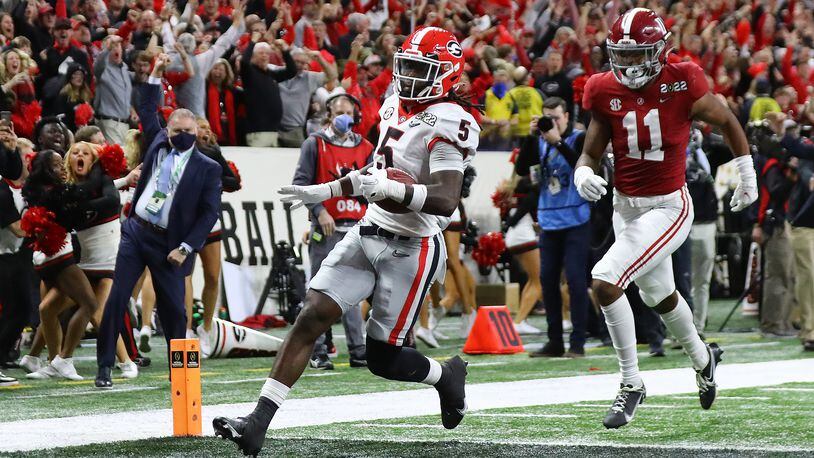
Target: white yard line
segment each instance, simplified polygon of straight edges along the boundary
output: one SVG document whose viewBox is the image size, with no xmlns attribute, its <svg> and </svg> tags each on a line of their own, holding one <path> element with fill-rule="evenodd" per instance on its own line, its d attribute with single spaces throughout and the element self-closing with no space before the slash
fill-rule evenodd
<svg viewBox="0 0 814 458">
<path fill-rule="evenodd" d="M 672 409 L 676 409 L 695 408 L 695 405 L 659 405 L 646 403 L 642 403 L 638 408 Z M 583 404 L 581 403 L 572 405 L 572 407 L 583 408 L 600 408 L 605 409 L 609 407 L 609 403 L 601 404 Z M 692 399 L 698 399 L 696 397 Z"/>
<path fill-rule="evenodd" d="M 159 389 L 159 387 L 155 386 L 153 387 L 142 387 L 116 388 L 107 390 L 93 389 L 94 390 L 78 391 L 52 392 L 47 394 L 14 396 L 9 398 L 13 400 L 45 398 L 58 398 L 71 396 L 94 395 L 101 395 L 115 393 L 130 392 L 147 391 Z"/>
<path fill-rule="evenodd" d="M 46 419 L 28 420 L 0 423 L 3 439 L 0 443 L 0 452 L 35 450 L 46 448 L 143 439 L 169 436 L 172 432 L 172 413 L 170 409 L 162 409 Z M 438 414 L 438 396 L 435 388 L 287 400 L 271 424 L 274 429 L 328 424 L 342 422 L 370 422 L 376 420 Z M 467 401 L 471 410 L 476 410 L 602 401 L 603 405 L 615 396 L 619 381 L 618 373 L 584 376 L 473 384 L 467 386 Z M 814 358 L 769 362 L 721 365 L 717 372 L 720 390 L 773 385 L 794 382 L 814 382 Z M 690 367 L 642 372 L 650 396 L 692 393 L 696 391 L 694 372 Z M 245 403 L 204 406 L 203 415 L 204 435 L 212 435 L 211 421 L 216 415 L 239 416 L 249 412 L 256 406 L 254 400 Z"/>
<path fill-rule="evenodd" d="M 569 414 L 543 414 L 521 413 L 495 413 L 473 412 L 467 416 L 483 417 L 508 418 L 577 418 L 577 415 Z"/>
<path fill-rule="evenodd" d="M 767 388 L 763 388 L 761 391 L 767 391 L 788 392 L 814 392 L 814 388 L 805 388 L 785 387 L 771 387 Z"/>
</svg>

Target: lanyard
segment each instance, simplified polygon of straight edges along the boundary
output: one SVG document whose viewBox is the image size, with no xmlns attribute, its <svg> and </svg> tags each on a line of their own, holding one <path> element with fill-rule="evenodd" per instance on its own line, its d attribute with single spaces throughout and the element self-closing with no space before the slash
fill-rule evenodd
<svg viewBox="0 0 814 458">
<path fill-rule="evenodd" d="M 189 159 L 194 148 L 186 153 L 181 154 L 180 159 L 176 163 L 170 178 L 170 192 L 174 191 L 175 188 L 180 180 L 180 176 L 183 172 L 185 166 Z M 155 174 L 155 185 L 157 190 L 162 167 L 159 162 L 157 171 Z M 167 152 L 162 161 L 167 159 L 171 153 Z"/>
</svg>

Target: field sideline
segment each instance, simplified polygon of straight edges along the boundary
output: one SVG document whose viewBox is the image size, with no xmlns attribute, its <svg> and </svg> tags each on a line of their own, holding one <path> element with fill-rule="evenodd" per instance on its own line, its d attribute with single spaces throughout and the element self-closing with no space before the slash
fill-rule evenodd
<svg viewBox="0 0 814 458">
<path fill-rule="evenodd" d="M 641 365 L 649 395 L 633 423 L 619 431 L 607 431 L 600 425 L 618 381 L 612 348 L 591 347 L 585 360 L 531 359 L 526 354 L 497 356 L 466 356 L 471 363 L 468 392 L 471 411 L 458 430 L 446 431 L 440 427 L 436 394 L 423 386 L 388 382 L 347 366 L 345 354 L 338 356 L 336 372 L 307 371 L 272 425 L 266 450 L 278 456 L 324 455 L 345 456 L 472 456 L 532 456 L 536 455 L 575 456 L 707 455 L 814 455 L 814 358 L 807 358 L 795 339 L 768 340 L 753 332 L 708 334 L 726 350 L 721 374 L 722 396 L 711 411 L 700 410 L 688 360 L 680 350 L 668 350 L 667 358 L 646 357 L 646 347 L 640 346 Z M 4 413 L 0 456 L 79 456 L 236 456 L 232 444 L 211 438 L 183 439 L 145 439 L 170 434 L 169 391 L 161 340 L 154 337 L 154 365 L 134 381 L 116 380 L 113 392 L 95 391 L 90 378 L 80 382 L 24 382 L 15 389 L 0 389 L 0 408 Z M 266 358 L 203 361 L 204 427 L 214 415 L 249 412 L 271 362 Z M 458 352 L 462 339 L 445 340 L 441 349 L 420 349 L 440 360 Z M 95 365 L 92 345 L 79 350 L 79 373 L 90 377 Z M 714 302 L 710 328 L 720 321 L 732 303 Z M 751 328 L 755 319 L 736 316 L 732 328 Z M 447 335 L 455 335 L 457 319 L 451 317 L 441 323 Z M 540 346 L 542 337 L 525 339 L 529 347 Z M 534 318 L 534 325 L 544 325 L 544 318 Z M 83 446 L 58 449 L 74 443 Z M 337 340 L 340 353 L 345 343 Z M 13 450 L 30 450 L 10 455 Z"/>
</svg>

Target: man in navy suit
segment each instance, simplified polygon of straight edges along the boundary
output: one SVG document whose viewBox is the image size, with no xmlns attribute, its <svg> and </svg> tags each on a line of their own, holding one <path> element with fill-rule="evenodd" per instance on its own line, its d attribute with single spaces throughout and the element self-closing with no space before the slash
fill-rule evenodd
<svg viewBox="0 0 814 458">
<path fill-rule="evenodd" d="M 115 358 L 115 347 L 124 315 L 133 287 L 147 266 L 151 272 L 157 298 L 157 310 L 168 343 L 172 338 L 185 338 L 186 318 L 184 302 L 185 287 L 184 278 L 192 272 L 194 253 L 202 248 L 209 232 L 218 217 L 221 201 L 221 166 L 201 153 L 195 146 L 197 124 L 193 113 L 185 109 L 177 109 L 170 116 L 165 130 L 160 127 L 157 111 L 162 90 L 161 79 L 170 58 L 161 53 L 147 84 L 142 85 L 138 114 L 142 122 L 144 143 L 149 146 L 144 155 L 142 171 L 133 199 L 133 205 L 123 224 L 112 289 L 107 302 L 99 332 L 97 347 L 98 372 L 95 383 L 98 388 L 112 388 L 111 373 Z"/>
</svg>

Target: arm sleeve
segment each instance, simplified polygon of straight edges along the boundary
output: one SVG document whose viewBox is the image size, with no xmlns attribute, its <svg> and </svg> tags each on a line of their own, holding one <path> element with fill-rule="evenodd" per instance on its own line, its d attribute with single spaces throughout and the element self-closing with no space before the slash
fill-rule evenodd
<svg viewBox="0 0 814 458">
<path fill-rule="evenodd" d="M 707 79 L 701 67 L 694 63 L 689 62 L 685 64 L 688 67 L 687 72 L 688 94 L 693 102 L 699 99 L 710 91 Z"/>
<path fill-rule="evenodd" d="M 96 212 L 97 215 L 105 215 L 117 211 L 120 204 L 120 200 L 119 193 L 115 186 L 113 181 L 108 177 L 104 175 L 102 183 L 102 194 L 100 197 L 87 201 L 83 206 L 83 210 Z"/>
<path fill-rule="evenodd" d="M 517 157 L 515 161 L 515 173 L 520 176 L 525 176 L 530 174 L 530 168 L 539 163 L 540 159 L 539 146 L 539 141 L 537 136 L 527 136 L 524 139 Z"/>
<path fill-rule="evenodd" d="M 432 112 L 436 115 L 436 120 L 432 125 L 433 129 L 431 134 L 426 137 L 426 143 L 427 151 L 432 152 L 435 144 L 442 143 L 446 143 L 458 149 L 464 158 L 474 156 L 477 150 L 479 142 L 480 128 L 478 124 L 468 113 L 464 112 L 462 108 L 458 107 L 454 110 L 461 110 L 455 115 L 451 115 L 447 112 L 439 111 Z M 442 110 L 447 110 L 447 108 L 442 108 Z"/>
<path fill-rule="evenodd" d="M 200 70 L 203 74 L 208 74 L 215 61 L 223 55 L 226 51 L 237 43 L 241 35 L 245 29 L 245 25 L 242 21 L 237 27 L 233 23 L 224 34 L 219 37 L 211 48 L 205 52 L 195 57 L 198 61 Z"/>
<path fill-rule="evenodd" d="M 4 147 L 0 146 L 0 176 L 2 176 L 13 180 L 19 178 L 22 172 L 22 161 L 16 150 L 9 150 Z"/>
<path fill-rule="evenodd" d="M 183 238 L 182 242 L 187 243 L 195 251 L 199 251 L 203 246 L 210 230 L 218 219 L 221 205 L 221 173 L 220 166 L 214 164 L 206 170 L 203 179 L 203 186 L 199 199 L 198 209 L 196 222 L 192 226 L 192 231 Z"/>
<path fill-rule="evenodd" d="M 0 228 L 5 228 L 17 221 L 20 220 L 20 215 L 17 210 L 14 203 L 13 196 L 8 186 L 4 185 L 0 187 Z"/>
<path fill-rule="evenodd" d="M 98 55 L 94 61 L 93 72 L 95 77 L 98 79 L 100 78 L 106 67 L 109 51 L 105 50 Z"/>
<path fill-rule="evenodd" d="M 276 70 L 272 72 L 272 74 L 276 81 L 281 82 L 293 78 L 297 72 L 296 65 L 289 51 L 282 52 L 282 54 L 285 64 L 285 68 L 280 70 Z"/>
<path fill-rule="evenodd" d="M 795 138 L 787 134 L 781 141 L 781 145 L 788 151 L 789 155 L 804 159 L 814 160 L 814 144 L 809 144 L 805 143 L 798 138 Z"/>
<path fill-rule="evenodd" d="M 574 168 L 581 153 L 583 142 L 584 144 L 584 134 L 580 134 L 576 140 L 575 147 L 577 149 L 572 149 L 567 143 L 563 141 L 555 147 L 564 157 L 571 167 Z"/>
<path fill-rule="evenodd" d="M 457 171 L 463 174 L 465 166 L 463 153 L 455 146 L 445 141 L 439 141 L 434 143 L 430 151 L 429 166 L 431 174 L 442 171 L 450 170 Z"/>
<path fill-rule="evenodd" d="M 584 90 L 582 104 L 583 109 L 587 111 L 593 111 L 593 102 L 594 94 L 596 90 L 595 88 L 599 77 L 595 75 L 590 77 L 589 78 L 584 86 Z"/>
<path fill-rule="evenodd" d="M 139 105 L 137 107 L 137 113 L 141 122 L 144 135 L 144 145 L 151 145 L 156 136 L 161 129 L 157 111 L 162 89 L 160 82 L 156 83 L 152 81 L 148 80 L 148 84 L 143 84 L 139 85 L 140 95 Z"/>
<path fill-rule="evenodd" d="M 316 179 L 317 158 L 318 150 L 317 146 L 318 142 L 317 138 L 312 136 L 307 139 L 301 146 L 301 152 L 292 182 L 295 185 L 305 186 L 317 184 Z M 324 207 L 321 202 L 314 204 L 306 204 L 306 206 L 312 214 L 312 218 L 315 220 Z"/>
</svg>

